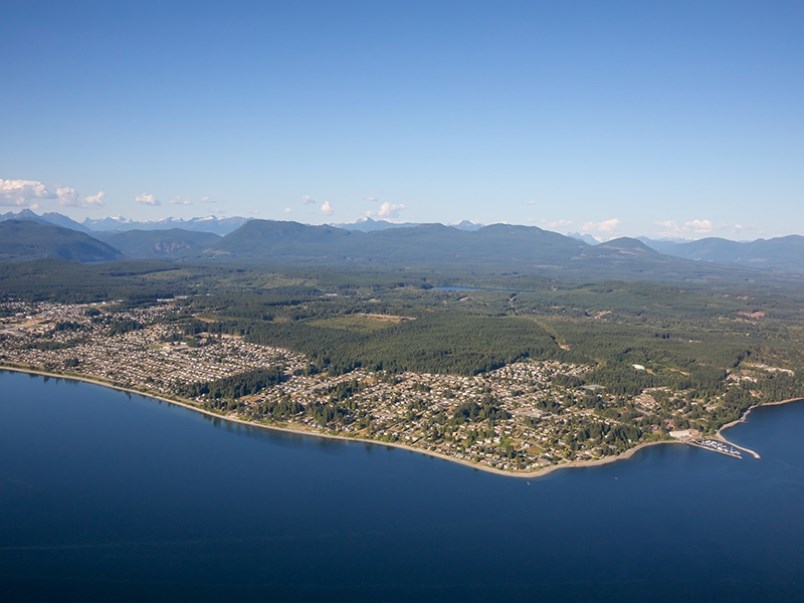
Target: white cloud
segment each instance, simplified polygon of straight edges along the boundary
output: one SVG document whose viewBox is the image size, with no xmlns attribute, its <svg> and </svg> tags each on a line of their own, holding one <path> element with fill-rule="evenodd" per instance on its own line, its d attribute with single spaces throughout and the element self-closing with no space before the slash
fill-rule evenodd
<svg viewBox="0 0 804 603">
<path fill-rule="evenodd" d="M 143 205 L 152 206 L 157 206 L 161 205 L 161 201 L 155 197 L 155 195 L 147 193 L 142 193 L 135 198 L 135 201 Z"/>
<path fill-rule="evenodd" d="M 102 207 L 104 204 L 104 200 L 107 194 L 103 191 L 98 191 L 96 194 L 87 196 L 83 199 L 82 207 Z"/>
<path fill-rule="evenodd" d="M 547 227 L 554 230 L 557 229 L 565 228 L 572 225 L 572 221 L 561 219 L 558 220 L 550 221 L 545 224 Z"/>
<path fill-rule="evenodd" d="M 321 204 L 320 209 L 321 213 L 328 216 L 333 214 L 335 210 L 334 211 L 334 207 L 327 201 L 325 201 Z"/>
<path fill-rule="evenodd" d="M 373 203 L 377 202 L 379 200 L 377 196 L 371 195 L 365 198 L 366 201 Z"/>
<path fill-rule="evenodd" d="M 392 204 L 384 201 L 376 211 L 370 211 L 366 213 L 366 216 L 371 217 L 377 217 L 387 219 L 395 219 L 399 217 L 399 212 L 405 209 L 405 204 Z"/>
<path fill-rule="evenodd" d="M 681 223 L 671 220 L 658 221 L 654 223 L 662 229 L 657 236 L 671 237 L 669 236 L 681 237 L 689 235 L 704 235 L 709 234 L 714 230 L 715 225 L 711 220 L 705 219 L 693 219 Z"/>
<path fill-rule="evenodd" d="M 616 218 L 612 218 L 598 222 L 591 222 L 591 221 L 583 223 L 582 230 L 587 233 L 595 233 L 603 235 L 608 235 L 613 233 L 622 223 L 620 219 Z"/>
<path fill-rule="evenodd" d="M 284 211 L 284 213 L 288 215 L 292 213 L 292 209 L 289 207 L 285 207 L 283 211 Z"/>
<path fill-rule="evenodd" d="M 17 207 L 31 206 L 38 199 L 53 199 L 54 195 L 42 182 L 30 180 L 22 180 L 0 179 L 0 206 Z"/>
<path fill-rule="evenodd" d="M 314 204 L 317 202 L 316 201 L 312 196 L 308 195 L 304 195 L 301 200 L 302 204 L 309 205 Z"/>
<path fill-rule="evenodd" d="M 27 207 L 34 209 L 39 209 L 40 205 L 36 200 L 47 199 L 55 199 L 59 207 L 79 208 L 98 207 L 103 206 L 103 201 L 106 195 L 103 191 L 81 198 L 77 190 L 72 187 L 63 185 L 56 186 L 55 191 L 51 190 L 42 182 L 29 180 L 6 180 L 0 179 L 0 206 Z"/>
<path fill-rule="evenodd" d="M 170 201 L 171 204 L 176 205 L 183 205 L 187 206 L 192 204 L 192 202 L 190 198 L 186 197 L 177 196 Z"/>
<path fill-rule="evenodd" d="M 59 186 L 56 190 L 56 196 L 58 205 L 62 207 L 74 207 L 79 208 L 102 207 L 104 204 L 105 192 L 101 191 L 93 195 L 86 196 L 82 200 L 76 190 L 71 187 L 63 186 Z"/>
<path fill-rule="evenodd" d="M 80 204 L 79 196 L 77 192 L 74 188 L 67 186 L 57 186 L 56 191 L 57 204 L 62 207 L 78 207 Z"/>
<path fill-rule="evenodd" d="M 214 203 L 214 201 L 209 197 L 211 196 L 202 196 L 200 200 L 201 203 Z"/>
<path fill-rule="evenodd" d="M 398 217 L 399 212 L 405 209 L 405 204 L 392 204 L 385 202 L 381 204 L 378 214 L 380 217 L 389 218 L 394 218 Z"/>
<path fill-rule="evenodd" d="M 367 211 L 366 216 L 370 218 L 398 218 L 400 213 L 406 206 L 402 203 L 395 204 L 393 203 L 388 203 L 388 201 L 384 201 L 376 211 Z"/>
<path fill-rule="evenodd" d="M 713 224 L 710 220 L 702 219 L 696 219 L 684 223 L 684 228 L 696 234 L 705 234 L 711 232 L 713 228 Z"/>
</svg>

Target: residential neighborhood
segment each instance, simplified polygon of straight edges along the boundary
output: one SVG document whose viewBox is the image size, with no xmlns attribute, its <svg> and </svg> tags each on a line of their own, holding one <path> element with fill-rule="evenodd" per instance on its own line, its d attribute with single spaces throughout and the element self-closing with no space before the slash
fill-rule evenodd
<svg viewBox="0 0 804 603">
<path fill-rule="evenodd" d="M 182 402 L 232 418 L 324 435 L 371 440 L 399 445 L 500 471 L 531 472 L 556 464 L 595 460 L 621 453 L 642 442 L 669 439 L 668 432 L 685 416 L 683 408 L 668 417 L 655 398 L 670 395 L 665 391 L 647 391 L 632 397 L 611 395 L 602 384 L 577 385 L 592 367 L 556 361 L 525 360 L 474 376 L 405 372 L 398 374 L 360 369 L 337 375 L 311 370 L 306 356 L 285 349 L 253 344 L 233 335 L 185 334 L 182 328 L 183 310 L 176 300 L 161 300 L 158 304 L 139 307 L 119 307 L 116 303 L 72 304 L 7 302 L 0 307 L 0 364 L 99 380 L 117 386 Z M 194 384 L 208 384 L 263 370 L 279 370 L 282 376 L 276 384 L 228 400 L 208 393 L 188 395 Z"/>
</svg>

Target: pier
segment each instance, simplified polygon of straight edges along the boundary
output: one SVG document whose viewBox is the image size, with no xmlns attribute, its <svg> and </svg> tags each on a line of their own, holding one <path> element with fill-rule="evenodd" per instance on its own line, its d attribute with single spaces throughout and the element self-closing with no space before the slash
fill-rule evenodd
<svg viewBox="0 0 804 603">
<path fill-rule="evenodd" d="M 672 437 L 690 445 L 728 456 L 732 458 L 742 459 L 744 453 L 750 455 L 755 459 L 761 459 L 760 455 L 756 452 L 750 449 L 735 444 L 727 440 L 720 435 L 713 437 L 699 437 L 697 433 L 690 430 L 670 432 Z"/>
</svg>

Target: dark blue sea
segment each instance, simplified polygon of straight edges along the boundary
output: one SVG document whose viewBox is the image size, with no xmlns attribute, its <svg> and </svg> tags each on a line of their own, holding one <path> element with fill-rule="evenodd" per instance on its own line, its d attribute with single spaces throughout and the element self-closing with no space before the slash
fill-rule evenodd
<svg viewBox="0 0 804 603">
<path fill-rule="evenodd" d="M 737 443 L 759 451 L 763 459 L 738 460 L 681 445 L 644 448 L 631 459 L 596 468 L 564 470 L 536 480 L 501 477 L 402 450 L 278 433 L 216 420 L 166 403 L 85 383 L 0 372 L 0 600 L 5 601 L 439 601 L 803 601 L 804 590 L 804 403 L 758 409 L 727 435 Z"/>
</svg>

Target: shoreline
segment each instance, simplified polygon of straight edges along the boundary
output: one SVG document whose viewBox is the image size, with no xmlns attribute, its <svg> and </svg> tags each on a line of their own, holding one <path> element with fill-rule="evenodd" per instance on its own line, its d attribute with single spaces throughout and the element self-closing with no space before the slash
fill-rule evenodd
<svg viewBox="0 0 804 603">
<path fill-rule="evenodd" d="M 0 365 L 0 370 L 88 383 L 158 400 L 188 409 L 210 417 L 246 426 L 305 436 L 390 447 L 454 463 L 480 471 L 507 477 L 530 479 L 544 477 L 558 470 L 587 468 L 601 466 L 632 458 L 636 453 L 645 448 L 660 445 L 689 445 L 681 440 L 664 440 L 641 443 L 617 455 L 594 460 L 572 461 L 551 465 L 530 472 L 504 470 L 457 458 L 441 453 L 426 450 L 403 444 L 358 437 L 352 437 L 318 432 L 300 428 L 287 427 L 250 421 L 216 413 L 200 407 L 187 400 L 167 397 L 161 394 L 138 390 L 108 382 L 95 377 L 51 372 L 34 368 L 16 366 Z M 778 406 L 802 400 L 802 398 L 793 398 L 785 400 L 758 404 L 751 407 L 738 419 L 719 428 L 715 437 L 734 446 L 721 432 L 745 421 L 753 409 L 765 406 Z"/>
<path fill-rule="evenodd" d="M 724 425 L 717 430 L 715 434 L 715 437 L 733 445 L 722 433 L 724 431 L 747 421 L 747 419 L 753 410 L 763 407 L 778 406 L 804 401 L 804 398 L 797 397 L 779 401 L 767 402 L 753 405 L 744 412 L 741 417 Z"/>
<path fill-rule="evenodd" d="M 779 401 L 767 402 L 753 405 L 744 412 L 741 417 L 722 426 L 717 430 L 713 438 L 751 455 L 757 460 L 761 459 L 760 454 L 753 450 L 737 444 L 729 440 L 722 432 L 735 426 L 746 422 L 753 410 L 763 407 L 779 406 L 797 402 L 804 401 L 804 398 L 796 397 L 798 398 L 791 398 Z"/>
</svg>

